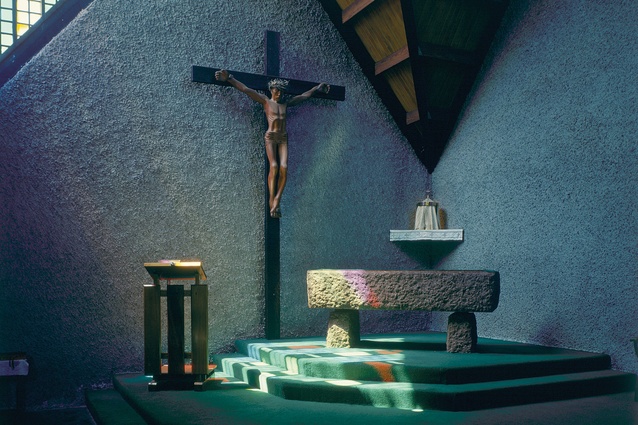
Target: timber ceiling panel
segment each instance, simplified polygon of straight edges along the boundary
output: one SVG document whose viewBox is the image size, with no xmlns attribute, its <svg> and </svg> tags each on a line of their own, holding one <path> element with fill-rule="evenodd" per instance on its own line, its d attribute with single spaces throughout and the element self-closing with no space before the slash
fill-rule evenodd
<svg viewBox="0 0 638 425">
<path fill-rule="evenodd" d="M 434 170 L 452 133 L 466 98 L 470 91 L 507 6 L 507 0 L 319 0 L 341 34 L 371 83 L 377 91 L 419 158 L 430 172 Z"/>
</svg>

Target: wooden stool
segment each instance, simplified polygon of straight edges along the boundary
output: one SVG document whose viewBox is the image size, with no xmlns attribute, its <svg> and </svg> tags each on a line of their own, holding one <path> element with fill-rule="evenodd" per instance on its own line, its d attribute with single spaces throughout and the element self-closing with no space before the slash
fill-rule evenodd
<svg viewBox="0 0 638 425">
<path fill-rule="evenodd" d="M 10 353 L 0 353 L 0 381 L 12 381 L 15 385 L 16 410 L 23 413 L 26 409 L 26 382 L 29 372 L 29 365 L 26 354 L 22 352 L 14 352 Z"/>
</svg>

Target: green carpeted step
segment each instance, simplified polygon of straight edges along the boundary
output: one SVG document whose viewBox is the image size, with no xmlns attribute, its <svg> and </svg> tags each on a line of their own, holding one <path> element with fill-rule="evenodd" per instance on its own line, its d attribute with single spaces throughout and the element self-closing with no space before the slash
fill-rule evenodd
<svg viewBox="0 0 638 425">
<path fill-rule="evenodd" d="M 152 378 L 137 374 L 114 376 L 114 385 L 135 408 L 141 412 L 149 425 L 208 425 L 212 424 L 233 425 L 297 425 L 301 424 L 330 425 L 346 423 L 353 425 L 386 425 L 390 424 L 419 425 L 430 422 L 433 417 L 439 418 L 435 423 L 442 424 L 461 423 L 457 421 L 447 421 L 450 412 L 413 412 L 409 410 L 387 409 L 377 409 L 371 406 L 348 404 L 309 403 L 301 401 L 287 400 L 261 391 L 238 388 L 231 386 L 218 388 L 208 391 L 163 391 L 149 392 L 147 388 Z"/>
<path fill-rule="evenodd" d="M 222 374 L 230 379 L 241 381 L 254 388 L 261 388 L 263 380 L 271 376 L 278 376 L 282 375 L 289 376 L 296 375 L 284 369 L 280 368 L 241 354 L 227 354 L 225 355 L 214 355 L 214 361 L 218 368 L 218 375 Z"/>
<path fill-rule="evenodd" d="M 573 374 L 481 383 L 454 385 L 430 384 L 414 384 L 402 382 L 376 382 L 341 380 L 330 380 L 297 376 L 261 376 L 260 381 L 262 390 L 286 399 L 309 401 L 371 405 L 377 407 L 392 407 L 406 409 L 426 409 L 456 411 L 466 411 L 586 397 L 619 393 L 633 390 L 635 383 L 635 375 L 613 371 L 596 371 Z"/>
<path fill-rule="evenodd" d="M 237 342 L 238 349 L 247 356 L 289 372 L 306 376 L 330 379 L 345 379 L 375 381 L 393 381 L 417 383 L 458 384 L 564 374 L 609 369 L 611 360 L 608 355 L 512 343 L 506 344 L 500 341 L 483 340 L 478 353 L 459 354 L 438 350 L 414 350 L 418 343 L 414 341 L 394 348 L 384 348 L 380 343 L 376 348 L 344 349 L 329 349 L 325 347 L 325 340 L 308 338 L 299 340 L 283 340 L 274 342 L 265 340 L 246 340 Z M 440 335 L 435 334 L 419 344 L 436 345 Z M 388 340 L 380 337 L 376 342 L 384 341 L 388 347 Z M 422 341 L 424 335 L 418 335 Z"/>
<path fill-rule="evenodd" d="M 609 370 L 610 360 L 608 355 L 483 339 L 479 340 L 480 352 L 466 354 L 450 353 L 437 349 L 444 337 L 439 334 L 420 334 L 414 335 L 372 337 L 362 348 L 327 349 L 322 338 L 310 338 L 270 341 L 261 339 L 237 341 L 239 353 L 221 356 L 215 361 L 223 372 L 261 390 L 287 399 L 358 404 L 409 409 L 472 410 L 618 393 L 633 390 L 636 375 Z"/>
<path fill-rule="evenodd" d="M 113 389 L 106 389 L 104 390 L 90 390 L 85 393 L 86 404 L 95 422 L 99 425 L 146 425 L 147 423 L 135 410 L 132 406 L 127 403 L 119 392 Z"/>
</svg>

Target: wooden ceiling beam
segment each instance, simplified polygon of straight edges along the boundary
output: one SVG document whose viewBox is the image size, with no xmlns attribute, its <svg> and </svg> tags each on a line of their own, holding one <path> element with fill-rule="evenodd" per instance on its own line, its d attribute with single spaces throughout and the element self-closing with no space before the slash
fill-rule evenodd
<svg viewBox="0 0 638 425">
<path fill-rule="evenodd" d="M 428 43 L 422 43 L 419 47 L 419 56 L 426 58 L 437 59 L 470 66 L 476 66 L 478 62 L 478 58 L 476 54 L 468 51 L 445 46 Z"/>
<path fill-rule="evenodd" d="M 401 5 L 409 56 L 415 58 L 419 58 L 419 53 L 418 36 L 412 0 L 401 0 Z M 414 86 L 419 117 L 428 117 L 427 89 L 422 78 L 414 78 Z M 423 75 L 422 60 L 413 60 L 411 63 L 413 76 L 418 76 Z M 426 120 L 421 120 L 425 122 L 423 127 L 428 127 L 425 124 Z"/>
<path fill-rule="evenodd" d="M 354 57 L 361 67 L 363 72 L 374 88 L 387 108 L 399 128 L 411 146 L 419 160 L 427 167 L 428 161 L 431 160 L 423 148 L 422 137 L 418 124 L 412 125 L 407 125 L 405 110 L 385 78 L 375 77 L 374 72 L 374 62 L 368 53 L 363 43 L 356 33 L 352 25 L 344 25 L 342 22 L 342 10 L 335 0 L 319 0 L 331 20 L 348 46 Z"/>
<path fill-rule="evenodd" d="M 429 28 L 418 28 L 414 5 L 422 12 L 425 0 L 319 0 L 388 110 L 420 160 L 431 174 L 434 170 L 451 135 L 460 113 L 485 58 L 487 51 L 510 0 L 482 0 L 480 10 L 490 15 L 485 30 L 480 32 L 475 26 L 480 24 L 471 20 L 472 6 L 469 13 L 462 5 L 476 6 L 472 0 L 457 0 L 458 4 L 443 9 L 443 15 L 433 21 L 431 16 L 421 17 Z M 472 21 L 460 29 L 457 21 L 449 23 L 446 13 L 459 12 L 464 19 Z M 446 4 L 446 0 L 428 3 L 430 8 Z M 410 92 L 410 101 L 406 102 L 405 96 L 407 86 Z M 403 36 L 404 29 L 406 39 L 397 41 L 397 34 Z M 468 37 L 472 34 L 473 40 L 465 40 L 463 34 Z M 445 40 L 451 40 L 448 46 Z"/>
<path fill-rule="evenodd" d="M 456 119 L 460 118 L 460 113 L 470 93 L 482 66 L 490 46 L 499 27 L 508 5 L 508 0 L 501 1 L 497 0 L 490 1 L 491 11 L 491 16 L 487 25 L 478 44 L 475 55 L 477 59 L 470 67 L 467 72 L 460 88 L 449 111 L 456 114 Z"/>
<path fill-rule="evenodd" d="M 374 0 L 356 0 L 342 11 L 342 23 L 346 24 L 345 23 L 353 18 L 362 11 L 376 1 Z"/>
<path fill-rule="evenodd" d="M 389 69 L 408 59 L 409 57 L 409 50 L 407 45 L 375 63 L 375 75 L 378 75 Z"/>
<path fill-rule="evenodd" d="M 419 121 L 420 120 L 419 111 L 420 110 L 416 109 L 406 113 L 406 124 L 408 125 L 413 124 Z"/>
<path fill-rule="evenodd" d="M 414 13 L 413 2 L 418 0 L 400 0 L 412 71 L 414 78 L 414 86 L 417 103 L 417 110 L 408 112 L 405 117 L 409 127 L 417 128 L 420 135 L 422 161 L 429 172 L 433 172 L 439 160 L 450 135 L 455 119 L 450 120 L 448 114 L 440 114 L 430 110 L 428 87 L 426 79 L 421 77 L 427 75 L 427 62 L 420 51 L 417 25 Z M 451 51 L 444 52 L 440 50 L 432 49 L 437 54 L 452 57 Z"/>
</svg>

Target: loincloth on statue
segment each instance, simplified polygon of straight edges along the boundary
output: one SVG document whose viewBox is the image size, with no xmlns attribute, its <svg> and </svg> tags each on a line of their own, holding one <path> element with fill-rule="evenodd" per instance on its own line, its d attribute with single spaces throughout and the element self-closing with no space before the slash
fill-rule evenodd
<svg viewBox="0 0 638 425">
<path fill-rule="evenodd" d="M 266 144 L 270 143 L 271 144 L 277 145 L 282 144 L 287 144 L 288 140 L 287 135 L 287 133 L 286 133 L 267 131 L 264 137 Z"/>
</svg>

